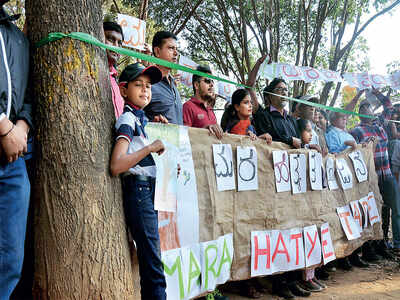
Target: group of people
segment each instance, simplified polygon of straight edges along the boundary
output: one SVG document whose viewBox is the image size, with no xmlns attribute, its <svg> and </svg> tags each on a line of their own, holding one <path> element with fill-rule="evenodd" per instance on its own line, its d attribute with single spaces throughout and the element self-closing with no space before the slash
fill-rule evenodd
<svg viewBox="0 0 400 300">
<path fill-rule="evenodd" d="M 351 269 L 353 265 L 359 267 L 367 267 L 369 262 L 379 260 L 382 256 L 387 259 L 394 259 L 400 252 L 400 235 L 399 208 L 400 200 L 396 192 L 398 188 L 390 168 L 388 152 L 388 129 L 393 139 L 397 138 L 397 129 L 394 123 L 388 121 L 396 111 L 392 106 L 390 99 L 377 90 L 372 90 L 383 106 L 383 113 L 376 119 L 362 118 L 360 123 L 350 132 L 346 131 L 347 114 L 317 110 L 310 103 L 319 103 L 318 96 L 302 95 L 297 98 L 307 102 L 293 102 L 291 112 L 286 111 L 288 90 L 287 83 L 278 77 L 271 81 L 263 91 L 263 105 L 261 105 L 253 89 L 237 89 L 232 95 L 230 104 L 226 106 L 220 125 L 213 111 L 216 96 L 214 80 L 206 76 L 192 75 L 193 96 L 182 105 L 176 81 L 168 68 L 161 66 L 143 66 L 139 62 L 125 67 L 119 79 L 119 91 L 114 94 L 122 97 L 125 107 L 121 116 L 116 113 L 117 121 L 117 139 L 111 159 L 111 171 L 113 175 L 123 174 L 124 204 L 127 222 L 137 246 L 141 279 L 142 299 L 165 299 L 165 284 L 160 257 L 159 238 L 157 228 L 157 213 L 154 209 L 154 181 L 156 170 L 150 153 L 161 153 L 165 150 L 162 142 L 158 140 L 149 145 L 144 142 L 146 138 L 145 125 L 147 121 L 169 123 L 207 129 L 216 139 L 221 139 L 225 133 L 249 136 L 251 140 L 262 139 L 269 144 L 274 141 L 284 143 L 294 148 L 305 148 L 320 152 L 324 156 L 330 153 L 339 153 L 349 148 L 355 150 L 358 144 L 365 144 L 375 139 L 377 144 L 374 157 L 380 188 L 384 201 L 382 212 L 384 240 L 365 243 L 362 247 L 347 258 L 338 260 L 337 266 L 347 270 Z M 307 297 L 312 293 L 325 289 L 326 285 L 320 281 L 329 278 L 329 271 L 335 270 L 335 264 L 315 269 L 290 272 L 272 277 L 273 293 L 288 299 L 298 296 Z M 153 56 L 175 63 L 178 57 L 177 37 L 170 32 L 160 31 L 153 36 L 152 50 Z M 241 293 L 251 298 L 261 297 L 267 290 L 256 280 L 252 279 L 240 283 Z M 249 75 L 247 86 L 254 86 L 259 67 L 267 57 L 263 56 L 256 63 Z M 373 115 L 371 104 L 365 100 L 359 103 L 359 114 Z M 364 91 L 360 91 L 345 109 L 353 112 Z M 390 208 L 392 219 L 393 244 L 388 242 Z M 119 25 L 104 23 L 106 41 L 110 31 Z M 198 65 L 197 70 L 207 74 L 212 74 L 210 67 L 205 65 Z M 110 76 L 115 76 L 113 55 L 109 54 Z M 228 299 L 216 290 L 212 295 L 216 299 Z M 123 33 L 120 29 L 118 42 L 122 43 Z M 322 186 L 327 187 L 325 177 Z"/>
<path fill-rule="evenodd" d="M 161 258 L 158 228 L 158 213 L 154 209 L 156 167 L 151 153 L 161 154 L 165 148 L 160 139 L 149 144 L 145 128 L 148 121 L 177 124 L 206 129 L 219 140 L 227 133 L 249 136 L 251 140 L 263 139 L 266 143 L 281 142 L 297 149 L 306 148 L 326 154 L 340 152 L 376 138 L 375 165 L 379 180 L 379 187 L 384 200 L 382 213 L 384 240 L 366 243 L 349 257 L 339 261 L 337 265 L 350 270 L 352 264 L 359 267 L 367 267 L 369 261 L 376 261 L 382 257 L 391 259 L 400 254 L 400 202 L 396 180 L 400 170 L 400 149 L 397 140 L 400 136 L 396 124 L 387 120 L 400 117 L 400 109 L 392 106 L 390 99 L 377 90 L 373 91 L 383 106 L 383 112 L 377 119 L 361 118 L 361 123 L 350 132 L 346 131 L 346 115 L 316 110 L 313 106 L 293 102 L 291 113 L 286 110 L 288 89 L 286 82 L 278 78 L 272 80 L 264 90 L 261 105 L 253 89 L 238 89 L 232 94 L 231 103 L 227 106 L 219 125 L 213 110 L 216 96 L 214 79 L 193 75 L 193 97 L 183 104 L 177 87 L 177 83 L 169 68 L 162 66 L 145 65 L 140 62 L 128 65 L 119 76 L 116 68 L 119 58 L 119 53 L 107 50 L 113 104 L 116 120 L 116 139 L 111 158 L 110 171 L 113 176 L 121 175 L 123 188 L 123 204 L 126 221 L 137 248 L 142 299 L 166 299 L 166 284 Z M 0 298 L 8 300 L 19 279 L 22 266 L 30 187 L 23 155 L 27 150 L 27 137 L 29 130 L 33 127 L 30 101 L 26 94 L 29 62 L 28 43 L 25 37 L 12 22 L 14 18 L 7 15 L 2 7 L 6 0 L 0 0 L 0 68 L 5 71 L 0 73 L 0 284 Z M 290 272 L 272 277 L 273 292 L 288 299 L 298 296 L 308 296 L 327 287 L 321 280 L 327 279 L 334 266 L 326 266 L 321 268 Z M 151 53 L 158 58 L 175 63 L 178 57 L 177 38 L 172 32 L 160 31 L 153 36 Z M 124 38 L 122 28 L 115 22 L 103 22 L 105 44 L 121 46 Z M 257 280 L 251 279 L 240 284 L 245 295 L 252 298 L 259 298 L 267 291 Z M 258 69 L 266 57 L 262 56 L 256 63 L 249 75 L 247 86 L 255 86 Z M 359 105 L 359 113 L 369 115 L 374 115 L 369 101 L 362 101 Z M 361 91 L 345 109 L 353 110 L 362 95 Z M 312 103 L 319 102 L 318 97 L 302 95 L 298 98 Z M 196 69 L 204 73 L 213 74 L 209 66 L 200 65 Z M 216 290 L 211 295 L 217 300 L 228 299 Z M 391 214 L 393 243 L 389 243 L 389 220 Z M 21 64 L 9 64 L 17 55 Z"/>
</svg>

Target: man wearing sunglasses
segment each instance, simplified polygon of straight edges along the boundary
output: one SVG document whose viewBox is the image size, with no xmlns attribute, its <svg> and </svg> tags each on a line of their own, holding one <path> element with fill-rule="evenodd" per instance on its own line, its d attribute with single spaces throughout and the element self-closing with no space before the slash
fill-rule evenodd
<svg viewBox="0 0 400 300">
<path fill-rule="evenodd" d="M 183 119 L 184 125 L 199 128 L 207 128 L 211 134 L 220 139 L 222 138 L 223 132 L 222 128 L 217 124 L 217 120 L 213 110 L 213 106 L 215 102 L 215 97 L 216 97 L 214 88 L 215 84 L 213 80 L 209 78 L 193 75 L 192 79 L 194 95 L 192 98 L 183 105 Z M 207 66 L 200 66 L 195 70 L 206 73 L 211 74 L 211 69 Z"/>
</svg>

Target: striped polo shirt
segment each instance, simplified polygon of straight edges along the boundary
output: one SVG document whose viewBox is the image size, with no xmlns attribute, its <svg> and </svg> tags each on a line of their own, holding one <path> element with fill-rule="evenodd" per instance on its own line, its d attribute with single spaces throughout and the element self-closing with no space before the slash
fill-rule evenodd
<svg viewBox="0 0 400 300">
<path fill-rule="evenodd" d="M 144 129 L 147 122 L 144 111 L 127 102 L 125 102 L 123 114 L 118 119 L 116 125 L 117 136 L 116 139 L 124 138 L 129 141 L 129 146 L 126 154 L 130 154 L 140 150 L 150 144 Z M 152 177 L 156 177 L 156 168 L 155 163 L 151 154 L 149 154 L 138 163 L 130 168 L 128 172 L 135 175 L 143 175 Z"/>
</svg>

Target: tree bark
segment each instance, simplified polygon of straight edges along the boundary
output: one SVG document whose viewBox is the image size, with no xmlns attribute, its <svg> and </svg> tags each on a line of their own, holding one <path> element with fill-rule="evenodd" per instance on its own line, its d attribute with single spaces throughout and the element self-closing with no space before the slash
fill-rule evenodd
<svg viewBox="0 0 400 300">
<path fill-rule="evenodd" d="M 31 77 L 36 101 L 37 174 L 32 192 L 36 203 L 35 220 L 35 266 L 34 299 L 133 299 L 133 276 L 123 212 L 120 180 L 110 177 L 108 169 L 112 144 L 114 117 L 106 56 L 103 50 L 85 43 L 66 38 L 46 45 L 36 50 L 32 48 L 33 65 Z M 45 37 L 50 32 L 87 32 L 103 41 L 101 0 L 69 1 L 43 0 L 26 0 L 27 23 L 32 44 Z"/>
</svg>

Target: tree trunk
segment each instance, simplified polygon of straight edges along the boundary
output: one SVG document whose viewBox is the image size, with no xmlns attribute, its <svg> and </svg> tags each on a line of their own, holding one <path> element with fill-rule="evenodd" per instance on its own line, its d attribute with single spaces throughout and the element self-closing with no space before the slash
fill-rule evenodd
<svg viewBox="0 0 400 300">
<path fill-rule="evenodd" d="M 133 276 L 123 212 L 120 181 L 109 176 L 108 166 L 112 144 L 114 117 L 106 56 L 103 50 L 85 43 L 66 38 L 33 50 L 33 68 L 31 76 L 36 101 L 37 175 L 32 192 L 36 203 L 35 220 L 35 266 L 34 299 L 133 299 Z M 32 43 L 37 42 L 51 32 L 88 32 L 103 41 L 101 0 L 69 1 L 43 0 L 26 0 L 26 9 L 29 37 Z"/>
</svg>

